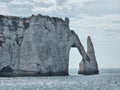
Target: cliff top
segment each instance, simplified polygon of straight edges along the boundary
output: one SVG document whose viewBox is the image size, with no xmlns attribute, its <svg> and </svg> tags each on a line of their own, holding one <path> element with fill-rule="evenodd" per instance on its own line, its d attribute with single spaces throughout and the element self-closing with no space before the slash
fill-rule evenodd
<svg viewBox="0 0 120 90">
<path fill-rule="evenodd" d="M 3 18 L 9 19 L 18 20 L 19 19 L 24 20 L 28 19 L 28 20 L 32 18 L 33 17 L 37 17 L 40 18 L 38 17 L 45 18 L 46 18 L 50 20 L 53 19 L 58 21 L 67 22 L 69 23 L 69 18 L 65 17 L 65 20 L 61 19 L 63 18 L 57 17 L 51 17 L 47 15 L 44 15 L 40 14 L 36 15 L 32 14 L 31 16 L 26 17 L 12 16 L 4 15 L 0 15 L 0 20 Z"/>
</svg>

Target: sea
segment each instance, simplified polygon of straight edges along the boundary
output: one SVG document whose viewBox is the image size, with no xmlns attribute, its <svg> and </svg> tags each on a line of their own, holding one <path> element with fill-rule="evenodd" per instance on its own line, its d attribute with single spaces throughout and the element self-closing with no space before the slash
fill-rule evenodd
<svg viewBox="0 0 120 90">
<path fill-rule="evenodd" d="M 98 75 L 77 75 L 78 69 L 70 69 L 69 72 L 70 75 L 68 76 L 60 76 L 44 77 L 0 77 L 0 90 L 120 90 L 120 69 L 102 69 L 98 70 L 100 71 Z"/>
</svg>

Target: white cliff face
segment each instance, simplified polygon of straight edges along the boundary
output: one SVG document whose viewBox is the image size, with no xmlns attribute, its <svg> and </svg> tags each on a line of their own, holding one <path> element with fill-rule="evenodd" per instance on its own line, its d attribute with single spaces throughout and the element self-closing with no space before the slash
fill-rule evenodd
<svg viewBox="0 0 120 90">
<path fill-rule="evenodd" d="M 23 21 L 22 23 L 21 19 L 17 18 L 9 17 L 4 18 L 4 16 L 0 18 L 0 37 L 1 35 L 0 40 L 0 69 L 9 65 L 13 67 L 16 67 L 17 64 L 16 63 L 19 58 L 19 47 L 22 41 L 23 34 L 22 34 L 24 30 Z"/>
<path fill-rule="evenodd" d="M 41 74 L 50 74 L 55 73 L 63 74 L 67 74 L 69 73 L 65 71 L 68 71 L 69 50 L 71 46 L 72 42 L 71 40 L 70 42 L 70 32 L 69 28 L 68 23 L 67 23 L 61 19 L 56 19 L 58 18 L 52 19 L 48 17 L 38 16 L 36 17 L 32 17 L 30 22 L 30 26 L 29 26 L 28 30 L 25 30 L 24 37 L 21 48 L 21 52 L 20 69 L 28 71 L 35 71 Z"/>
<path fill-rule="evenodd" d="M 87 54 L 90 60 L 91 61 L 84 61 L 82 60 L 79 65 L 79 72 L 77 73 L 82 74 L 98 74 L 99 73 L 98 69 L 98 65 L 96 60 L 94 48 L 91 40 L 90 36 L 88 36 L 87 41 Z"/>
<path fill-rule="evenodd" d="M 89 61 L 89 59 L 78 37 L 75 33 L 75 32 L 70 30 L 69 27 L 69 19 L 65 17 L 65 20 L 58 18 L 46 16 L 38 15 L 37 16 L 33 16 L 26 18 L 0 16 L 0 70 L 0 74 L 5 75 L 53 75 L 68 75 L 69 55 L 70 48 L 73 46 L 77 47 L 80 52 L 80 53 L 85 61 Z"/>
</svg>

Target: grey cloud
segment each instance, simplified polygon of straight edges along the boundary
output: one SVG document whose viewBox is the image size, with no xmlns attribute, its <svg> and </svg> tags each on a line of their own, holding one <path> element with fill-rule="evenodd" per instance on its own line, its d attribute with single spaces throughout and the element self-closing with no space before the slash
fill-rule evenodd
<svg viewBox="0 0 120 90">
<path fill-rule="evenodd" d="M 49 7 L 54 5 L 51 3 L 40 2 L 36 2 L 33 0 L 25 0 L 25 2 L 24 4 L 24 0 L 20 0 L 19 3 L 17 1 L 11 0 L 8 4 L 8 10 L 10 11 L 10 15 L 24 16 L 27 16 L 32 14 L 39 13 L 39 11 L 35 11 L 34 13 L 33 8 L 35 6 L 41 8 L 45 7 L 43 8 L 49 8 Z"/>
<path fill-rule="evenodd" d="M 82 2 L 83 6 L 82 8 L 79 4 L 81 3 L 72 4 L 68 4 L 66 3 L 70 1 L 68 0 L 56 0 L 56 5 L 53 4 L 55 3 L 48 3 L 42 2 L 38 1 L 40 2 L 36 2 L 33 0 L 25 0 L 25 1 L 29 3 L 24 3 L 24 0 L 19 0 L 19 2 L 23 3 L 24 4 L 19 4 L 19 5 L 14 3 L 14 4 L 10 2 L 15 1 L 13 0 L 1 0 L 0 2 L 4 2 L 9 6 L 7 6 L 9 11 L 13 14 L 14 13 L 19 14 L 23 13 L 22 15 L 27 12 L 29 13 L 25 14 L 25 15 L 28 15 L 32 13 L 34 14 L 35 13 L 39 13 L 39 10 L 34 12 L 33 10 L 32 10 L 34 6 L 41 8 L 44 7 L 42 8 L 47 8 L 49 9 L 51 7 L 55 8 L 55 10 L 53 13 L 52 11 L 48 13 L 47 11 L 45 14 L 57 16 L 64 17 L 77 18 L 81 13 L 84 14 L 95 16 L 100 16 L 108 14 L 120 14 L 120 1 L 118 0 L 97 0 L 90 2 L 92 1 L 87 1 L 83 3 Z M 33 4 L 30 4 L 31 3 Z"/>
<path fill-rule="evenodd" d="M 81 11 L 79 12 L 84 13 L 90 15 L 98 16 L 108 14 L 120 14 L 120 1 L 118 0 L 97 0 L 93 2 L 88 2 L 84 3 L 84 8 L 79 10 Z"/>
<path fill-rule="evenodd" d="M 49 3 L 34 3 L 34 5 L 41 7 L 46 7 L 47 8 L 51 6 L 53 6 L 53 4 Z"/>
<path fill-rule="evenodd" d="M 66 13 L 64 14 L 72 18 L 75 17 L 73 18 L 77 18 L 77 16 L 81 14 L 85 14 L 93 16 L 99 16 L 113 14 L 120 14 L 120 0 L 96 0 L 94 1 L 87 1 L 83 3 L 83 7 L 80 6 L 79 3 L 76 5 L 74 4 L 70 5 L 71 9 L 72 7 L 71 12 L 69 12 L 65 9 L 63 8 L 62 10 L 58 10 L 58 14 L 60 12 Z M 65 4 L 63 0 L 61 1 L 62 0 L 58 0 L 60 1 L 64 4 Z M 66 1 L 67 3 L 67 0 Z"/>
<path fill-rule="evenodd" d="M 120 24 L 120 21 L 112 21 L 112 23 Z"/>
<path fill-rule="evenodd" d="M 9 5 L 9 8 L 8 9 L 11 15 L 22 16 L 27 16 L 32 14 L 33 12 L 32 13 L 32 9 L 31 5 L 11 5 L 13 4 Z"/>
<path fill-rule="evenodd" d="M 56 0 L 57 5 L 61 5 L 66 3 L 65 2 L 69 1 L 67 0 Z"/>
<path fill-rule="evenodd" d="M 9 2 L 13 0 L 0 0 L 0 2 L 10 3 Z"/>
</svg>

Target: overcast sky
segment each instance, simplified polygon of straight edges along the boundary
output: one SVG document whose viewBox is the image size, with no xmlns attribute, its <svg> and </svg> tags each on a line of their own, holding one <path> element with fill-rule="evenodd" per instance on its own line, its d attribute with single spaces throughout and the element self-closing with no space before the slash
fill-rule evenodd
<svg viewBox="0 0 120 90">
<path fill-rule="evenodd" d="M 53 16 L 65 18 L 63 17 L 69 17 L 70 19 L 70 28 L 74 30 L 79 36 L 86 50 L 86 44 L 87 36 L 90 35 L 92 39 L 94 46 L 99 67 L 102 68 L 120 68 L 120 0 L 0 0 L 0 14 L 9 15 L 19 16 L 26 17 L 24 16 L 29 16 L 32 14 L 36 14 L 40 13 L 44 15 L 48 15 Z M 81 60 L 81 56 L 79 54 L 77 49 L 71 49 L 70 56 L 70 67 L 73 68 L 78 68 L 78 64 Z"/>
</svg>

